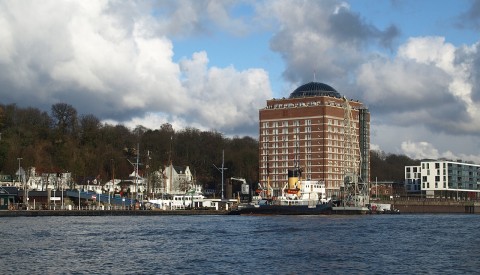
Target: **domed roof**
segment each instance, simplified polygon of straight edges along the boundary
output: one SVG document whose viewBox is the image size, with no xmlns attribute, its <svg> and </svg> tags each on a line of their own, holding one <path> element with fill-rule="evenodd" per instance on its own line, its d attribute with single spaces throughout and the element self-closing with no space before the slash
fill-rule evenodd
<svg viewBox="0 0 480 275">
<path fill-rule="evenodd" d="M 323 83 L 315 82 L 311 82 L 301 86 L 296 89 L 290 94 L 289 98 L 311 97 L 316 96 L 329 96 L 339 98 L 341 98 L 341 96 L 335 89 L 328 85 Z"/>
</svg>

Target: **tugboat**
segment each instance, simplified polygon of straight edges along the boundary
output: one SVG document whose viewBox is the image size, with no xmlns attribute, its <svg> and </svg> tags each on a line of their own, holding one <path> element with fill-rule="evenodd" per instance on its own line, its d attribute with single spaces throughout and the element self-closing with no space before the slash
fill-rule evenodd
<svg viewBox="0 0 480 275">
<path fill-rule="evenodd" d="M 301 169 L 297 168 L 288 171 L 288 181 L 282 189 L 282 195 L 278 197 L 271 197 L 272 190 L 267 181 L 267 188 L 260 187 L 260 195 L 252 203 L 246 204 L 239 204 L 236 210 L 233 210 L 231 214 L 237 214 L 244 215 L 249 214 L 253 215 L 257 214 L 262 215 L 312 215 L 331 214 L 332 208 L 331 201 L 327 199 L 325 189 L 325 183 L 321 181 L 301 181 Z"/>
</svg>

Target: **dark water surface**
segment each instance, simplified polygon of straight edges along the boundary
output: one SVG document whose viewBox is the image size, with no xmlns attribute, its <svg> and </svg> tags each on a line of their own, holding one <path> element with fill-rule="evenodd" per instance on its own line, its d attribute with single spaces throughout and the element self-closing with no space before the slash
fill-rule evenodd
<svg viewBox="0 0 480 275">
<path fill-rule="evenodd" d="M 0 274 L 480 274 L 480 215 L 371 215 L 367 216 L 132 216 L 110 217 L 16 217 L 0 219 L 1 252 L 0 257 Z"/>
</svg>

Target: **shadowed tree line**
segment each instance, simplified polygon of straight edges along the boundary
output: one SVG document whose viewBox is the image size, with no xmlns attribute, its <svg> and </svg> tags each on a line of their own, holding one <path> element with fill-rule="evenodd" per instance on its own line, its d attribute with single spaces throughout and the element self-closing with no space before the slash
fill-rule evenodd
<svg viewBox="0 0 480 275">
<path fill-rule="evenodd" d="M 405 178 L 405 166 L 420 165 L 420 161 L 412 159 L 404 155 L 392 154 L 386 154 L 385 152 L 372 150 L 370 153 L 371 175 L 371 180 L 373 183 L 376 179 L 379 181 L 391 181 L 402 182 Z"/>
<path fill-rule="evenodd" d="M 250 183 L 258 182 L 258 141 L 250 137 L 239 137 L 229 138 L 216 131 L 201 131 L 192 127 L 176 131 L 167 123 L 154 130 L 139 126 L 132 130 L 120 125 L 103 124 L 95 115 L 79 115 L 71 105 L 63 103 L 53 104 L 49 113 L 33 108 L 20 108 L 14 104 L 0 106 L 0 174 L 14 175 L 18 168 L 17 158 L 22 158 L 21 167 L 36 167 L 38 172 L 71 172 L 74 178 L 99 177 L 104 182 L 112 178 L 114 172 L 116 178 L 125 179 L 134 169 L 131 163 L 136 161 L 138 143 L 140 151 L 139 157 L 140 171 L 147 173 L 161 169 L 170 163 L 180 166 L 189 166 L 197 182 L 210 189 L 221 182 L 221 174 L 214 166 L 220 167 L 222 163 L 222 150 L 225 150 L 225 179 L 232 177 L 243 177 Z M 371 151 L 371 180 L 404 180 L 404 165 L 418 165 L 419 161 L 411 159 L 403 155 L 388 154 L 377 151 Z"/>
<path fill-rule="evenodd" d="M 137 143 L 139 147 L 139 171 L 149 173 L 163 168 L 170 163 L 179 166 L 189 166 L 198 184 L 203 184 L 213 189 L 212 183 L 221 183 L 221 174 L 214 166 L 220 167 L 222 163 L 222 150 L 225 151 L 224 177 L 243 177 L 249 182 L 258 182 L 258 141 L 249 137 L 238 137 L 228 138 L 215 131 L 202 131 L 192 128 L 175 131 L 167 122 L 154 131 L 138 125 L 133 131 L 121 125 L 112 125 L 103 123 L 93 115 L 79 115 L 72 105 L 59 103 L 52 106 L 49 113 L 33 108 L 20 108 L 14 104 L 8 105 L 0 105 L 0 173 L 14 176 L 18 168 L 18 158 L 22 158 L 21 167 L 36 167 L 37 172 L 71 172 L 74 178 L 97 177 L 104 182 L 112 178 L 113 172 L 116 178 L 125 179 L 135 169 L 131 163 L 135 163 L 137 158 Z"/>
</svg>

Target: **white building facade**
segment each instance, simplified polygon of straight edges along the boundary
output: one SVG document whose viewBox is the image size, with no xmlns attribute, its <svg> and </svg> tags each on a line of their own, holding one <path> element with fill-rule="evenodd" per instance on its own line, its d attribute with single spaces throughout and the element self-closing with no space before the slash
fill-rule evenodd
<svg viewBox="0 0 480 275">
<path fill-rule="evenodd" d="M 477 199 L 480 195 L 480 165 L 458 161 L 440 160 L 423 160 L 419 166 L 405 166 L 405 174 L 406 190 L 408 185 L 413 189 L 419 182 L 421 191 L 423 191 L 427 198 L 448 198 L 471 199 Z M 414 172 L 415 168 L 417 172 Z"/>
<path fill-rule="evenodd" d="M 164 180 L 165 184 L 165 193 L 170 194 L 183 194 L 191 188 L 193 183 L 193 176 L 190 170 L 189 166 L 180 166 L 170 165 L 165 167 L 163 171 Z"/>
</svg>

